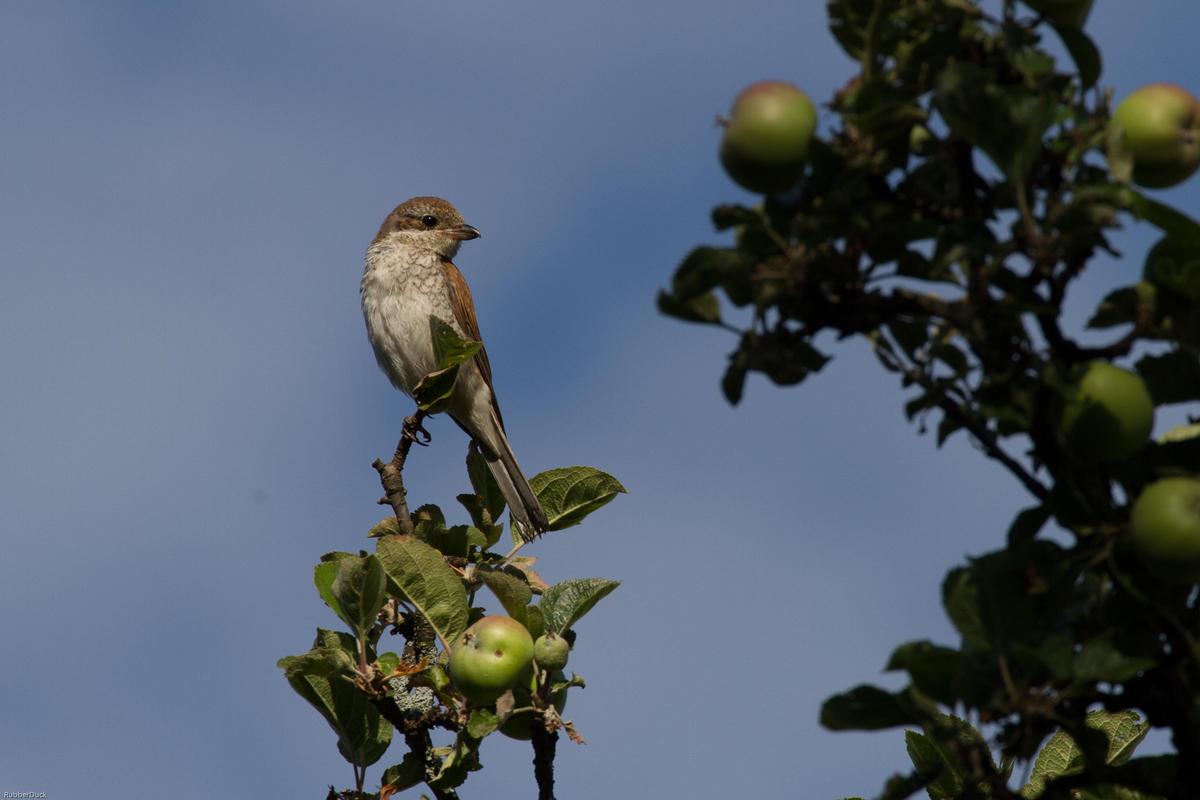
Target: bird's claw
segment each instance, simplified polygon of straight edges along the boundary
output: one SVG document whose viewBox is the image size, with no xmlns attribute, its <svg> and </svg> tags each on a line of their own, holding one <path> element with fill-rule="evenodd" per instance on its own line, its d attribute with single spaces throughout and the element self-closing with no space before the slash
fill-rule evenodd
<svg viewBox="0 0 1200 800">
<path fill-rule="evenodd" d="M 415 416 L 410 416 L 405 419 L 403 430 L 403 436 L 407 439 L 420 446 L 427 446 L 430 444 L 432 437 L 422 424 L 422 420 Z"/>
</svg>

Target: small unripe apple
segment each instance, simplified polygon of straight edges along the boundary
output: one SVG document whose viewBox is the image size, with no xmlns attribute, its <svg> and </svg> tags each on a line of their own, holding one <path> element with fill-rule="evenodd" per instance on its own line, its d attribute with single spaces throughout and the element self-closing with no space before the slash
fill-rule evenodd
<svg viewBox="0 0 1200 800">
<path fill-rule="evenodd" d="M 484 617 L 468 628 L 452 646 L 448 668 L 452 682 L 465 697 L 476 705 L 489 705 L 515 685 L 522 675 L 529 671 L 533 656 L 533 640 L 527 629 L 520 623 L 510 617 L 494 615 Z"/>
<path fill-rule="evenodd" d="M 1183 182 L 1200 167 L 1200 101 L 1186 90 L 1174 84 L 1156 83 L 1141 88 L 1129 95 L 1116 109 L 1111 120 L 1110 147 L 1113 154 L 1126 154 L 1132 161 L 1134 183 L 1151 188 L 1167 188 Z"/>
<path fill-rule="evenodd" d="M 792 84 L 778 81 L 761 81 L 747 87 L 735 98 L 720 147 L 720 160 L 726 171 L 733 180 L 750 191 L 762 193 L 779 192 L 792 186 L 802 174 L 817 119 L 816 109 L 806 94 Z"/>
<path fill-rule="evenodd" d="M 1169 583 L 1192 583 L 1200 581 L 1200 479 L 1186 477 L 1172 477 L 1159 480 L 1145 487 L 1135 502 L 1131 514 L 1131 538 L 1134 549 L 1151 572 Z"/>
<path fill-rule="evenodd" d="M 570 646 L 566 639 L 553 632 L 549 632 L 539 637 L 534 641 L 534 659 L 539 666 L 546 670 L 562 670 L 567 664 L 570 650 Z"/>
<path fill-rule="evenodd" d="M 1143 380 L 1135 373 L 1102 361 L 1089 363 L 1067 394 L 1060 418 L 1060 429 L 1071 450 L 1084 458 L 1101 461 L 1113 461 L 1129 457 L 1145 446 L 1153 426 L 1154 403 Z"/>
</svg>

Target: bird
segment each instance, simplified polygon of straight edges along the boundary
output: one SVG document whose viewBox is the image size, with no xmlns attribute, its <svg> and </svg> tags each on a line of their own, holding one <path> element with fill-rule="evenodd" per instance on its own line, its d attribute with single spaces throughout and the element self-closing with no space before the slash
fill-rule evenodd
<svg viewBox="0 0 1200 800">
<path fill-rule="evenodd" d="M 439 368 L 429 319 L 435 316 L 463 338 L 482 342 L 473 299 L 464 276 L 453 262 L 463 242 L 481 237 L 479 230 L 468 224 L 452 203 L 434 196 L 417 196 L 400 203 L 384 220 L 365 255 L 365 266 L 360 285 L 361 303 L 368 335 L 380 368 L 396 388 L 411 397 L 423 377 Z M 546 513 L 520 468 L 507 437 L 493 385 L 491 364 L 482 346 L 472 358 L 460 366 L 446 412 L 476 442 L 508 506 L 520 536 L 527 542 L 549 528 Z"/>
</svg>

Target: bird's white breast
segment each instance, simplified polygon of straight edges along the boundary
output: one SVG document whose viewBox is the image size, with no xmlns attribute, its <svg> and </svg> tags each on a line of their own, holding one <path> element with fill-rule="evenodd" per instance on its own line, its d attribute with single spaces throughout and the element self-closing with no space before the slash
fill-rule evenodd
<svg viewBox="0 0 1200 800">
<path fill-rule="evenodd" d="M 420 379 L 437 368 L 430 327 L 430 316 L 436 316 L 457 328 L 450 303 L 445 274 L 436 253 L 401 247 L 377 245 L 368 250 L 366 265 L 360 288 L 363 312 L 369 337 L 381 368 L 397 388 L 410 395 Z"/>
</svg>

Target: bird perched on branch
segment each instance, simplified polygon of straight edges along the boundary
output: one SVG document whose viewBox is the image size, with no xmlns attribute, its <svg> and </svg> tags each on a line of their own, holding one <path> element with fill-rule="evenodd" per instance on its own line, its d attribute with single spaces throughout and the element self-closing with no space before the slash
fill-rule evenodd
<svg viewBox="0 0 1200 800">
<path fill-rule="evenodd" d="M 380 367 L 396 387 L 411 397 L 423 377 L 439 368 L 429 317 L 434 316 L 449 325 L 461 338 L 482 341 L 471 294 L 462 274 L 452 261 L 463 242 L 481 236 L 450 203 L 440 198 L 423 196 L 404 201 L 387 216 L 366 253 L 360 293 L 368 335 Z M 447 411 L 453 420 L 476 441 L 510 509 L 521 536 L 528 540 L 546 530 L 548 523 L 544 510 L 520 469 L 507 438 L 492 384 L 492 372 L 485 349 L 480 348 L 474 357 L 460 366 Z"/>
</svg>

